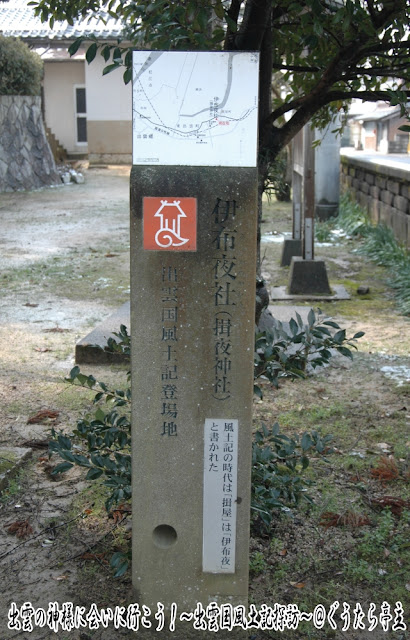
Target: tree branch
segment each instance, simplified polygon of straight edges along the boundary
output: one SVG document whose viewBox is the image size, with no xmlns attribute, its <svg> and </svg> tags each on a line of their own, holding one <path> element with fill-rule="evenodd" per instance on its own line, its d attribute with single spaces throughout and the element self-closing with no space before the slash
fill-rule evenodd
<svg viewBox="0 0 410 640">
<path fill-rule="evenodd" d="M 231 4 L 227 12 L 228 17 L 235 22 L 236 26 L 237 24 L 239 15 L 242 2 L 242 0 L 231 0 Z M 234 43 L 235 33 L 228 24 L 227 29 L 224 46 L 224 50 L 228 50 L 232 48 Z"/>
<path fill-rule="evenodd" d="M 281 64 L 274 64 L 272 65 L 272 69 L 296 72 L 304 72 L 315 73 L 321 71 L 320 67 L 316 66 L 291 65 Z"/>
<path fill-rule="evenodd" d="M 248 0 L 245 7 L 244 15 L 240 29 L 233 39 L 234 41 L 234 50 L 260 51 L 265 32 L 268 27 L 270 28 L 271 14 L 271 0 Z"/>
</svg>

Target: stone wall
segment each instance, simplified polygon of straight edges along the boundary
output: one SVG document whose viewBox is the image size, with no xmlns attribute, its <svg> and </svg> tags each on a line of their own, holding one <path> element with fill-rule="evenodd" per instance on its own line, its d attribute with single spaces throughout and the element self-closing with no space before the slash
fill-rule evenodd
<svg viewBox="0 0 410 640">
<path fill-rule="evenodd" d="M 61 183 L 49 145 L 46 138 L 41 110 L 41 98 L 36 96 L 0 96 L 0 192 L 5 191 L 26 190 Z"/>
<path fill-rule="evenodd" d="M 410 172 L 400 168 L 386 167 L 367 160 L 341 156 L 341 187 L 343 191 L 348 191 L 368 213 L 374 223 L 384 223 L 392 229 L 397 240 L 410 248 Z"/>
</svg>

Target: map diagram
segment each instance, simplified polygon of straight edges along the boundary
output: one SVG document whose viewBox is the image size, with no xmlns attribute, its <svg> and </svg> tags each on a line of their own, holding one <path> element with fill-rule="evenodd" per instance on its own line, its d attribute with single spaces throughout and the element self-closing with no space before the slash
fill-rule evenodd
<svg viewBox="0 0 410 640">
<path fill-rule="evenodd" d="M 252 52 L 181 52 L 133 51 L 133 165 L 156 165 L 225 166 L 256 167 L 257 155 L 258 75 L 259 54 Z"/>
</svg>

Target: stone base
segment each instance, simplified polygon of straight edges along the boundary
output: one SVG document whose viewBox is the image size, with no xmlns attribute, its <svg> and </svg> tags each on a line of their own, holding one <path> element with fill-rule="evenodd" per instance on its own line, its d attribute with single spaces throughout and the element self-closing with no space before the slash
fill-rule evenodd
<svg viewBox="0 0 410 640">
<path fill-rule="evenodd" d="M 289 294 L 295 294 L 299 295 L 308 294 L 312 294 L 331 295 L 332 293 L 329 284 L 325 265 L 324 261 L 316 260 L 306 260 L 300 257 L 292 257 L 288 289 Z"/>
<path fill-rule="evenodd" d="M 291 263 L 292 257 L 302 256 L 302 241 L 295 239 L 285 239 L 284 242 L 281 261 L 280 266 L 289 266 Z"/>
<path fill-rule="evenodd" d="M 316 302 L 330 302 L 340 300 L 350 300 L 351 297 L 343 285 L 332 285 L 332 295 L 308 294 L 309 293 L 301 294 L 290 294 L 285 286 L 272 288 L 270 294 L 270 301 L 281 301 L 285 302 L 292 301 L 296 303 L 309 301 Z M 298 310 L 298 306 L 294 307 L 289 307 L 289 308 Z M 276 313 L 273 316 L 282 321 L 282 318 L 277 318 Z"/>
<path fill-rule="evenodd" d="M 0 449 L 0 492 L 4 490 L 8 486 L 9 480 L 15 476 L 23 464 L 32 454 L 32 449 L 19 447 L 4 447 Z"/>
<path fill-rule="evenodd" d="M 318 203 L 316 206 L 315 211 L 316 218 L 321 221 L 327 221 L 333 217 L 337 217 L 339 209 L 338 203 L 322 204 Z"/>
<path fill-rule="evenodd" d="M 96 328 L 78 342 L 75 348 L 75 360 L 76 364 L 111 364 L 125 362 L 129 361 L 129 357 L 121 353 L 112 353 L 105 350 L 109 338 L 118 339 L 114 336 L 114 332 L 118 332 L 122 324 L 126 326 L 129 334 L 130 332 L 130 302 L 126 302 Z"/>
</svg>

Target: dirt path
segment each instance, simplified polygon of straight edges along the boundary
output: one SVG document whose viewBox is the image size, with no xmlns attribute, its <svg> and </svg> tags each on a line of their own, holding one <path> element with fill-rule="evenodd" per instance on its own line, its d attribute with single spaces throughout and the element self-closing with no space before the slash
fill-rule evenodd
<svg viewBox="0 0 410 640">
<path fill-rule="evenodd" d="M 130 532 L 126 529 L 118 532 L 113 521 L 103 516 L 98 495 L 83 493 L 86 486 L 79 471 L 73 470 L 57 481 L 51 478 L 46 449 L 40 443 L 48 438 L 51 428 L 71 430 L 81 412 L 90 407 L 89 395 L 65 385 L 63 379 L 72 366 L 75 342 L 129 298 L 128 168 L 88 170 L 85 184 L 26 193 L 0 194 L 1 241 L 0 320 L 1 365 L 0 372 L 0 446 L 23 446 L 29 441 L 38 441 L 30 460 L 0 499 L 0 640 L 57 638 L 110 640 L 128 633 L 124 631 L 103 630 L 93 633 L 86 630 L 55 634 L 45 628 L 29 632 L 7 629 L 7 613 L 13 601 L 20 607 L 26 602 L 47 610 L 50 602 L 68 602 L 89 607 L 95 601 L 100 608 L 133 602 L 129 577 L 113 582 L 106 545 L 122 544 Z M 366 457 L 369 445 L 377 449 L 378 443 L 385 443 L 389 452 L 399 451 L 395 434 L 409 412 L 410 320 L 397 314 L 391 296 L 381 278 L 381 271 L 341 246 L 321 249 L 328 265 L 330 278 L 345 283 L 352 293 L 352 301 L 326 306 L 326 313 L 336 317 L 350 333 L 362 329 L 367 332 L 353 365 L 342 359 L 336 361 L 325 374 L 319 374 L 314 381 L 282 385 L 277 393 L 266 386 L 264 403 L 256 403 L 256 418 L 267 421 L 279 419 L 283 425 L 298 430 L 308 427 L 337 429 L 336 420 L 346 425 L 337 445 L 347 453 Z M 273 231 L 280 233 L 290 227 L 288 205 L 266 207 L 264 275 L 271 284 L 283 284 L 288 274 L 277 266 L 281 244 L 266 241 Z M 251 596 L 259 601 L 292 596 L 282 583 L 273 589 L 268 567 L 269 581 L 253 571 Z M 124 368 L 93 367 L 89 373 L 124 384 Z M 288 541 L 289 554 L 297 552 L 295 524 L 283 531 L 278 523 L 277 536 Z M 366 300 L 357 299 L 355 288 L 364 281 L 370 284 L 372 293 Z M 57 412 L 41 422 L 27 422 L 42 409 Z M 399 376 L 395 381 L 384 366 Z M 16 536 L 26 527 L 27 537 Z M 331 545 L 330 532 L 324 545 Z"/>
</svg>

